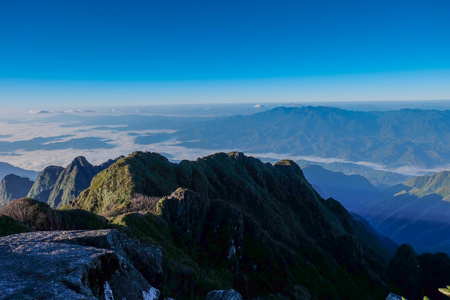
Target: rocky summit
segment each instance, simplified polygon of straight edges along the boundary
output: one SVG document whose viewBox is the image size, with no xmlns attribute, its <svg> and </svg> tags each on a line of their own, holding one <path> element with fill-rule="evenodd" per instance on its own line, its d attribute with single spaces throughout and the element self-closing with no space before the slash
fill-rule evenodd
<svg viewBox="0 0 450 300">
<path fill-rule="evenodd" d="M 1 253 L 0 262 L 2 269 L 0 276 L 1 299 L 140 299 L 158 299 L 160 292 L 151 286 L 149 282 L 157 282 L 161 278 L 162 266 L 162 253 L 160 248 L 148 246 L 127 238 L 115 230 L 99 230 L 95 231 L 58 231 L 25 233 L 0 238 L 0 249 Z M 137 270 L 144 267 L 146 278 Z"/>
</svg>

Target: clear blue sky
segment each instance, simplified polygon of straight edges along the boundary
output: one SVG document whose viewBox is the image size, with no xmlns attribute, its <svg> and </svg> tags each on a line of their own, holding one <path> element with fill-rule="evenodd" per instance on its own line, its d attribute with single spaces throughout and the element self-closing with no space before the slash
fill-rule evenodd
<svg viewBox="0 0 450 300">
<path fill-rule="evenodd" d="M 99 0 L 30 1 L 2 0 L 0 4 L 0 103 L 12 105 L 81 105 L 225 102 L 325 101 L 450 99 L 450 1 L 380 0 L 307 1 L 221 0 L 192 1 L 150 0 L 135 1 Z"/>
</svg>

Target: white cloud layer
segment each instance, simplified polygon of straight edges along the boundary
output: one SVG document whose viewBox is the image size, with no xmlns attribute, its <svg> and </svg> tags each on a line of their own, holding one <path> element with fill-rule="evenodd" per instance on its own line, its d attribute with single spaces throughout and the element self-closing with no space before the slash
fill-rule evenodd
<svg viewBox="0 0 450 300">
<path fill-rule="evenodd" d="M 64 142 L 76 138 L 81 138 L 94 137 L 108 140 L 114 147 L 107 149 L 96 149 L 92 150 L 74 149 L 48 150 L 38 150 L 32 151 L 18 150 L 8 153 L 0 153 L 0 161 L 9 163 L 22 168 L 39 171 L 47 166 L 52 165 L 67 166 L 76 156 L 84 156 L 93 164 L 99 164 L 122 155 L 127 155 L 135 151 L 150 151 L 172 155 L 174 160 L 188 159 L 192 160 L 212 153 L 211 150 L 195 149 L 188 149 L 177 145 L 177 142 L 169 142 L 146 145 L 139 145 L 135 143 L 135 136 L 128 135 L 131 132 L 139 134 L 160 133 L 174 133 L 174 130 L 150 130 L 132 131 L 116 130 L 119 126 L 107 126 L 112 129 L 101 130 L 95 129 L 99 126 L 90 126 L 62 127 L 63 123 L 52 123 L 30 122 L 16 124 L 0 123 L 1 135 L 0 141 L 9 142 L 14 142 L 28 140 L 38 137 L 46 138 L 55 137 L 60 137 L 56 142 Z M 42 143 L 49 144 L 56 141 Z"/>
</svg>

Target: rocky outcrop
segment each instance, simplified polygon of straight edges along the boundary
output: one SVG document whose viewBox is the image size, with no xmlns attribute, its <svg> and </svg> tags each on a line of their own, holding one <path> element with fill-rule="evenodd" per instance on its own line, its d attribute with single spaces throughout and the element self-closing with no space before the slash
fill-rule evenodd
<svg viewBox="0 0 450 300">
<path fill-rule="evenodd" d="M 123 235 L 114 230 L 99 230 L 95 231 L 78 231 L 36 232 L 13 235 L 0 238 L 0 264 L 2 268 L 0 275 L 0 289 L 4 298 L 39 299 L 112 299 L 111 295 L 115 299 L 158 299 L 160 292 L 150 285 L 148 280 L 156 284 L 161 275 L 162 253 L 160 248 L 149 246 L 127 238 Z M 144 276 L 139 272 L 139 268 L 145 268 L 148 273 Z"/>
<path fill-rule="evenodd" d="M 405 299 L 400 296 L 396 294 L 392 293 L 390 293 L 386 298 L 386 300 L 402 300 Z"/>
<path fill-rule="evenodd" d="M 241 300 L 243 299 L 241 295 L 239 293 L 232 289 L 228 290 L 214 290 L 209 292 L 206 297 L 205 300 Z"/>
<path fill-rule="evenodd" d="M 13 174 L 9 174 L 3 178 L 0 182 L 0 206 L 6 205 L 9 202 L 14 199 L 25 197 L 34 183 L 27 178 L 23 178 Z"/>
<path fill-rule="evenodd" d="M 419 298 L 422 292 L 420 289 L 421 274 L 420 273 L 419 257 L 411 246 L 406 244 L 399 247 L 394 258 L 389 265 L 388 272 L 390 279 L 401 292 L 401 294 L 414 299 Z"/>
<path fill-rule="evenodd" d="M 50 194 L 54 187 L 57 181 L 59 176 L 64 170 L 64 168 L 59 166 L 48 166 L 41 172 L 39 174 L 35 182 L 32 187 L 28 193 L 27 197 L 29 197 L 43 202 L 47 202 L 49 198 Z"/>
<path fill-rule="evenodd" d="M 404 244 L 399 247 L 395 256 L 389 265 L 388 274 L 393 287 L 393 291 L 403 296 L 408 299 L 422 299 L 425 295 L 434 300 L 444 300 L 449 298 L 439 292 L 438 289 L 448 285 L 450 281 L 450 259 L 447 254 L 441 253 L 432 254 L 428 253 L 418 255 L 410 245 Z"/>
<path fill-rule="evenodd" d="M 38 232 L 9 236 L 9 240 L 13 241 L 18 240 L 26 242 L 51 242 L 69 244 L 73 244 L 111 250 L 118 254 L 127 261 L 127 263 L 133 265 L 144 274 L 147 281 L 154 285 L 160 285 L 160 281 L 162 272 L 162 249 L 158 247 L 150 246 L 136 240 L 127 238 L 125 235 L 120 233 L 116 230 L 105 230 L 81 231 L 52 231 Z"/>
</svg>

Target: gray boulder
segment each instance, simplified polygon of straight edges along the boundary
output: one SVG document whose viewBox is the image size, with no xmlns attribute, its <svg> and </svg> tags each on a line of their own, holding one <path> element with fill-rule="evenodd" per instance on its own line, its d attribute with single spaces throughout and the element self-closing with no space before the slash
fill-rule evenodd
<svg viewBox="0 0 450 300">
<path fill-rule="evenodd" d="M 206 297 L 205 300 L 243 300 L 242 296 L 239 293 L 232 289 L 228 290 L 214 290 L 209 292 Z"/>
<path fill-rule="evenodd" d="M 123 258 L 127 263 L 134 266 L 151 285 L 156 286 L 160 285 L 162 274 L 162 248 L 148 245 L 133 239 L 128 238 L 123 234 L 116 230 L 107 229 L 105 230 L 88 230 L 66 231 L 47 231 L 33 232 L 25 234 L 13 235 L 8 238 L 11 240 L 17 240 L 31 242 L 55 242 L 67 244 L 73 244 L 111 250 Z"/>
<path fill-rule="evenodd" d="M 386 300 L 401 300 L 404 299 L 400 296 L 396 294 L 392 293 L 391 293 L 387 296 Z"/>
<path fill-rule="evenodd" d="M 97 230 L 93 231 L 69 231 L 35 232 L 7 236 L 0 239 L 0 270 L 0 289 L 3 293 L 0 298 L 41 299 L 137 299 L 157 299 L 160 293 L 157 289 L 153 288 L 134 265 L 142 269 L 151 265 L 149 273 L 156 272 L 148 278 L 160 280 L 162 270 L 162 253 L 160 248 L 149 246 L 127 238 L 115 230 Z"/>
</svg>

